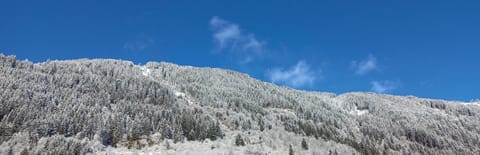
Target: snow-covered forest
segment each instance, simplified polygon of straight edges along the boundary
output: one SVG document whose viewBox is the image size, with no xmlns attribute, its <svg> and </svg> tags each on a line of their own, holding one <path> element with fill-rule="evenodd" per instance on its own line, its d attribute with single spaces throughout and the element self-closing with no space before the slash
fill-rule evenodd
<svg viewBox="0 0 480 155">
<path fill-rule="evenodd" d="M 358 92 L 339 94 L 301 91 L 256 80 L 244 74 L 228 70 L 213 68 L 199 68 L 168 63 L 150 62 L 142 66 L 126 61 L 106 59 L 85 59 L 36 63 L 16 60 L 15 56 L 0 55 L 0 154 L 226 154 L 427 154 L 480 154 L 480 105 L 478 101 L 468 103 L 418 98 L 413 96 L 394 96 L 390 95 Z"/>
</svg>

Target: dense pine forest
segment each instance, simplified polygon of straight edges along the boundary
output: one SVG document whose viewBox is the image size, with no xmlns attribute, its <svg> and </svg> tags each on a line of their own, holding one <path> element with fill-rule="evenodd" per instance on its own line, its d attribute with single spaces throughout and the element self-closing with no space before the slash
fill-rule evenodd
<svg viewBox="0 0 480 155">
<path fill-rule="evenodd" d="M 0 154 L 140 154 L 144 153 L 165 154 L 370 154 L 480 154 L 480 105 L 477 101 L 469 103 L 418 98 L 413 96 L 398 96 L 361 92 L 356 92 L 341 94 L 301 91 L 260 81 L 238 72 L 214 68 L 202 68 L 183 66 L 162 62 L 150 62 L 144 65 L 137 65 L 128 61 L 105 59 L 82 59 L 36 63 L 18 60 L 13 56 L 0 55 Z"/>
</svg>

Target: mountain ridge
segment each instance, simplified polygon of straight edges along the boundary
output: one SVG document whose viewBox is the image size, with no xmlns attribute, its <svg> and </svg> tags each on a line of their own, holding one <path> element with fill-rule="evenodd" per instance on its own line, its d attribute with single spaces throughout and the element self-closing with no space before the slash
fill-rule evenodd
<svg viewBox="0 0 480 155">
<path fill-rule="evenodd" d="M 217 67 L 203 67 L 188 65 L 180 65 L 173 62 L 163 61 L 157 62 L 159 61 L 147 61 L 144 65 L 140 64 L 136 64 L 132 61 L 130 60 L 126 60 L 106 58 L 79 58 L 77 59 L 69 59 L 61 60 L 57 59 L 53 60 L 49 60 L 42 62 L 32 63 L 35 64 L 40 64 L 48 62 L 53 62 L 58 61 L 56 62 L 71 61 L 117 61 L 126 63 L 141 67 L 145 67 L 146 66 L 150 63 L 151 64 L 157 64 L 155 63 L 161 64 L 170 65 L 178 67 L 186 67 L 192 69 L 192 68 L 203 69 L 207 69 L 221 70 L 234 73 L 243 76 L 257 80 L 260 82 L 268 83 L 274 85 L 272 86 L 282 87 L 288 89 L 290 89 L 307 93 L 330 93 L 338 96 L 340 95 L 354 93 L 368 93 L 388 95 L 406 97 L 412 97 L 422 99 L 436 100 L 443 101 L 451 102 L 466 103 L 478 103 L 479 101 L 474 100 L 468 101 L 454 100 L 437 98 L 425 97 L 418 97 L 414 95 L 397 95 L 385 93 L 378 93 L 367 91 L 353 91 L 341 93 L 337 93 L 325 91 L 310 90 L 306 90 L 294 88 L 290 87 L 286 85 L 280 85 L 266 81 L 261 80 L 254 77 L 252 77 L 247 73 L 242 72 L 230 69 Z M 30 61 L 27 59 L 25 60 L 21 60 L 24 61 Z M 2 53 L 3 57 L 6 57 L 3 55 Z"/>
<path fill-rule="evenodd" d="M 183 66 L 165 62 L 149 62 L 144 65 L 136 65 L 130 61 L 110 59 L 85 59 L 61 61 L 49 61 L 35 64 L 27 61 L 17 61 L 14 56 L 0 56 L 1 88 L 0 126 L 9 128 L 0 132 L 0 152 L 19 154 L 23 152 L 30 154 L 64 153 L 69 154 L 121 154 L 125 153 L 140 154 L 150 152 L 161 154 L 188 154 L 195 150 L 200 154 L 285 154 L 289 152 L 301 154 L 450 154 L 454 153 L 467 154 L 478 154 L 480 146 L 479 138 L 480 130 L 478 126 L 480 108 L 474 101 L 466 105 L 462 102 L 420 98 L 416 97 L 357 92 L 339 94 L 297 90 L 254 79 L 247 74 L 218 68 Z M 69 145 L 51 145 L 64 143 Z"/>
</svg>

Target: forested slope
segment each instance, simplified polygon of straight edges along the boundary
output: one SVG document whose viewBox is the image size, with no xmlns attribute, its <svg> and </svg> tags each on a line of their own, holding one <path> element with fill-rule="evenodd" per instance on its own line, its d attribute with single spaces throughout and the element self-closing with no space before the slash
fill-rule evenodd
<svg viewBox="0 0 480 155">
<path fill-rule="evenodd" d="M 211 154 L 286 154 L 290 152 L 298 154 L 480 154 L 480 105 L 476 103 L 464 103 L 418 98 L 410 96 L 396 96 L 361 92 L 340 94 L 300 91 L 256 80 L 247 75 L 232 71 L 213 68 L 200 68 L 164 63 L 151 62 L 140 66 L 127 61 L 103 59 L 87 60 L 50 61 L 34 64 L 27 61 L 17 61 L 14 56 L 0 56 L 0 154 L 92 154 L 139 153 L 154 152 L 160 154 Z"/>
</svg>

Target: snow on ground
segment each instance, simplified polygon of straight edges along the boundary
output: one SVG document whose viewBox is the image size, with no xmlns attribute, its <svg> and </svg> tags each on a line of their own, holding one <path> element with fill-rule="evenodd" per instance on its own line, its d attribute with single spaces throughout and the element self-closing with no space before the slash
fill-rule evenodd
<svg viewBox="0 0 480 155">
<path fill-rule="evenodd" d="M 480 106 L 480 102 L 470 102 L 468 103 L 464 103 L 462 104 L 469 105 L 473 105 Z"/>
<path fill-rule="evenodd" d="M 295 112 L 291 109 L 283 109 L 281 110 L 285 113 L 287 113 L 291 115 L 296 116 Z"/>
<path fill-rule="evenodd" d="M 291 144 L 295 154 L 328 154 L 329 150 L 323 148 L 328 148 L 332 150 L 337 150 L 339 154 L 351 154 L 355 151 L 351 148 L 342 144 L 337 144 L 332 141 L 324 141 L 321 139 L 316 139 L 313 137 L 306 137 L 298 136 L 293 133 L 287 132 L 282 129 L 274 129 L 270 132 L 251 131 L 245 131 L 241 132 L 237 131 L 226 131 L 226 135 L 223 139 L 219 139 L 214 141 L 209 140 L 199 141 L 186 141 L 174 143 L 172 140 L 168 140 L 156 141 L 154 145 L 147 146 L 140 149 L 121 147 L 107 147 L 96 152 L 94 154 L 109 155 L 113 154 L 132 155 L 232 155 L 255 154 L 288 154 L 288 149 Z M 235 136 L 240 133 L 246 144 L 245 146 L 235 146 Z M 309 146 L 309 150 L 302 149 L 301 144 L 303 137 Z"/>
<path fill-rule="evenodd" d="M 186 93 L 175 91 L 174 94 L 177 98 L 180 98 L 186 100 L 188 104 L 195 104 L 198 102 L 194 102 L 193 99 L 192 99 L 185 94 Z"/>
<path fill-rule="evenodd" d="M 356 115 L 360 115 L 358 116 L 366 114 L 369 112 L 368 109 L 362 110 L 357 109 L 359 108 L 355 108 L 355 110 L 351 111 L 350 114 Z"/>
<path fill-rule="evenodd" d="M 295 114 L 294 110 L 290 109 L 274 108 L 268 108 L 275 112 L 284 114 L 296 117 L 296 112 Z"/>
<path fill-rule="evenodd" d="M 142 70 L 142 74 L 145 76 L 150 76 L 151 74 L 151 70 L 146 67 L 148 66 L 141 66 L 140 69 Z"/>
<path fill-rule="evenodd" d="M 176 92 L 174 93 L 176 97 L 182 98 L 186 97 L 185 93 L 181 92 Z"/>
<path fill-rule="evenodd" d="M 357 115 L 363 115 L 368 113 L 368 110 L 360 110 L 356 109 L 355 112 L 356 110 Z"/>
</svg>

